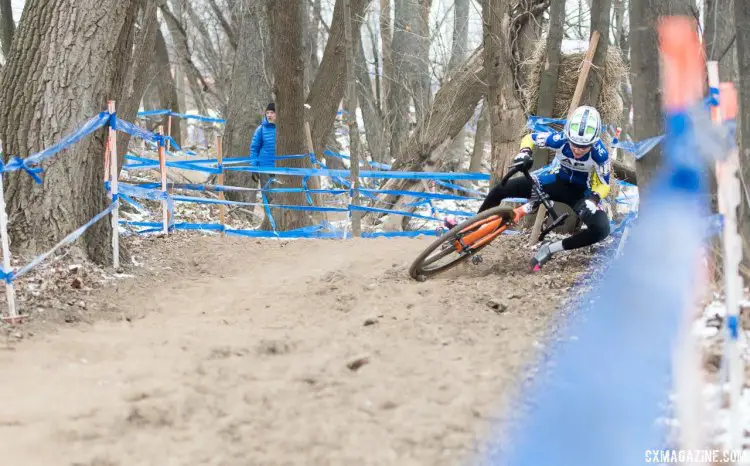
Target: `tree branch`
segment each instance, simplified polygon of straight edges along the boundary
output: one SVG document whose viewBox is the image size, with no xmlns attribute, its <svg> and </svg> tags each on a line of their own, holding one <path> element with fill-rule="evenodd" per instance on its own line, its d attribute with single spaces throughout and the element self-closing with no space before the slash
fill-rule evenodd
<svg viewBox="0 0 750 466">
<path fill-rule="evenodd" d="M 237 42 L 236 33 L 233 27 L 228 20 L 219 6 L 216 0 L 208 0 L 211 7 L 218 20 L 227 36 L 231 46 L 235 51 L 237 48 Z"/>
</svg>

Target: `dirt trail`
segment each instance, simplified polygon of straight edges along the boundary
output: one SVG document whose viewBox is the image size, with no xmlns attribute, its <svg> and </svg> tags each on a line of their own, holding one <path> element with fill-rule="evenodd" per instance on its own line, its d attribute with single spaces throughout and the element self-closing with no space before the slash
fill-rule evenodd
<svg viewBox="0 0 750 466">
<path fill-rule="evenodd" d="M 530 276 L 524 271 L 529 252 L 520 238 L 508 237 L 487 249 L 484 264 L 462 266 L 442 277 L 418 284 L 405 273 L 412 258 L 431 240 L 387 239 L 282 242 L 193 236 L 157 282 L 140 278 L 101 292 L 97 299 L 110 299 L 126 320 L 65 328 L 0 351 L 0 454 L 4 465 L 307 465 L 453 465 L 465 463 L 484 441 L 485 429 L 504 412 L 503 404 L 555 312 L 555 306 L 587 262 L 581 255 L 560 259 L 547 272 Z M 365 363 L 356 370 L 346 367 L 357 360 Z"/>
</svg>

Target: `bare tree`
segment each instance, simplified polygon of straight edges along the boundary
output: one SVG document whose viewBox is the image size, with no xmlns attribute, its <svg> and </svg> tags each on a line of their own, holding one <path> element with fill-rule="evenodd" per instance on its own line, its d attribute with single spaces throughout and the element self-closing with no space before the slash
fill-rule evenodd
<svg viewBox="0 0 750 466">
<path fill-rule="evenodd" d="M 154 74 L 157 78 L 157 87 L 160 105 L 159 109 L 168 109 L 180 112 L 185 109 L 180 105 L 178 95 L 178 87 L 172 72 L 172 66 L 165 39 L 160 28 L 157 27 L 155 32 Z M 180 118 L 173 118 L 171 132 L 173 137 L 178 144 L 182 145 L 182 124 Z"/>
<path fill-rule="evenodd" d="M 7 58 L 9 56 L 12 42 L 16 27 L 13 17 L 12 6 L 11 0 L 0 0 L 0 43 L 2 46 L 3 55 Z"/>
<path fill-rule="evenodd" d="M 736 41 L 739 72 L 739 120 L 741 181 L 743 185 L 743 192 L 747 193 L 747 185 L 750 179 L 750 50 L 750 3 L 743 1 L 736 1 L 734 7 L 734 19 L 736 27 Z M 738 216 L 740 223 L 740 231 L 743 241 L 743 265 L 750 267 L 750 202 L 745 194 L 742 198 L 740 214 Z"/>
<path fill-rule="evenodd" d="M 390 80 L 389 101 L 388 106 L 391 137 L 391 154 L 398 154 L 408 135 L 409 125 L 408 119 L 410 105 L 413 101 L 416 119 L 420 120 L 427 110 L 430 100 L 429 75 L 429 30 L 427 19 L 430 3 L 426 0 L 395 0 L 393 39 L 391 46 L 392 75 L 384 78 Z"/>
<path fill-rule="evenodd" d="M 271 99 L 271 81 L 265 73 L 267 56 L 264 47 L 263 37 L 268 31 L 267 19 L 262 3 L 250 0 L 239 0 L 240 6 L 239 19 L 239 39 L 231 79 L 231 87 L 223 143 L 224 153 L 231 157 L 246 157 L 249 153 L 250 143 L 255 130 L 260 123 L 265 106 Z M 251 173 L 230 170 L 225 176 L 225 181 L 228 185 L 244 187 L 254 187 Z M 231 201 L 255 202 L 257 198 L 256 192 L 232 191 L 226 194 Z"/>
<path fill-rule="evenodd" d="M 509 147 L 509 142 L 516 139 L 520 128 L 518 123 L 524 119 L 524 113 L 521 105 L 515 94 L 515 88 L 512 58 L 509 53 L 510 49 L 510 6 L 508 0 L 483 0 L 483 15 L 485 52 L 485 62 L 487 67 L 488 97 L 491 125 L 492 159 L 493 178 L 502 177 L 506 169 L 508 155 L 512 155 L 513 148 Z"/>
<path fill-rule="evenodd" d="M 536 107 L 536 114 L 540 116 L 553 117 L 554 105 L 559 73 L 559 68 L 561 57 L 561 50 L 565 12 L 565 0 L 553 0 L 551 4 L 549 31 L 546 40 L 545 64 L 541 79 Z M 539 168 L 549 163 L 549 151 L 541 149 L 534 149 L 534 168 Z"/>
<path fill-rule="evenodd" d="M 469 168 L 469 172 L 478 172 L 482 170 L 482 165 L 486 141 L 489 139 L 489 134 L 490 128 L 488 106 L 485 99 L 483 100 L 479 118 L 478 120 L 473 149 Z"/>
<path fill-rule="evenodd" d="M 0 137 L 5 145 L 5 153 L 26 156 L 47 146 L 103 110 L 107 99 L 117 99 L 123 86 L 126 66 L 132 50 L 133 28 L 138 2 L 134 0 L 78 0 L 74 3 L 63 0 L 32 0 L 27 3 L 0 81 Z M 21 251 L 38 252 L 54 244 L 67 233 L 84 224 L 106 207 L 107 202 L 102 180 L 104 168 L 104 132 L 99 132 L 68 149 L 64 157 L 57 157 L 44 164 L 45 172 L 43 183 L 38 185 L 24 172 L 10 174 L 6 192 L 11 236 L 15 248 Z M 102 220 L 88 230 L 82 239 L 82 245 L 89 258 L 101 262 L 111 260 L 110 223 Z M 69 41 L 71 27 L 88 32 Z"/>
<path fill-rule="evenodd" d="M 449 75 L 464 62 L 467 53 L 468 39 L 469 0 L 456 0 L 454 4 L 454 26 L 452 38 L 452 43 L 451 56 L 446 69 L 446 75 Z M 446 159 L 445 169 L 448 171 L 458 171 L 466 154 L 466 130 L 461 130 L 450 145 L 446 147 Z"/>
<path fill-rule="evenodd" d="M 734 15 L 725 13 L 734 11 L 735 0 L 704 0 L 704 27 L 703 38 L 704 46 L 708 60 L 719 60 L 719 70 L 722 81 L 738 82 L 736 38 L 736 31 Z"/>
<path fill-rule="evenodd" d="M 655 64 L 659 62 L 658 38 L 656 30 L 656 22 L 660 11 L 658 3 L 662 0 L 630 0 L 630 24 L 638 26 L 631 28 L 630 36 L 631 80 L 633 91 L 633 139 L 642 140 L 661 134 L 663 130 L 663 121 L 659 88 L 653 84 L 660 82 L 659 68 Z M 646 187 L 661 163 L 661 151 L 658 145 L 646 156 L 638 160 L 636 164 L 638 183 L 641 188 Z"/>
<path fill-rule="evenodd" d="M 601 92 L 608 50 L 610 30 L 610 22 L 611 0 L 593 0 L 591 12 L 591 33 L 598 30 L 600 38 L 594 55 L 591 70 L 584 92 L 581 99 L 582 104 L 597 106 Z"/>
<path fill-rule="evenodd" d="M 390 80 L 394 73 L 393 67 L 392 50 L 393 26 L 391 20 L 391 0 L 380 0 L 380 16 L 379 20 L 383 68 L 383 74 L 381 80 L 381 95 L 380 106 L 383 116 L 383 124 L 388 130 L 384 132 L 384 146 L 390 149 L 392 137 L 392 122 L 390 105 L 392 88 Z"/>
<path fill-rule="evenodd" d="M 307 152 L 305 148 L 304 125 L 304 52 L 300 19 L 301 2 L 275 2 L 269 4 L 269 17 L 272 45 L 274 51 L 273 66 L 275 73 L 275 89 L 277 108 L 277 136 L 276 151 L 277 155 L 290 154 L 302 154 Z M 305 211 L 282 209 L 272 209 L 278 230 L 289 230 L 312 224 L 310 215 Z M 301 193 L 282 193 L 273 200 L 284 205 L 303 205 L 306 197 Z M 277 177 L 283 186 L 301 188 L 301 177 L 281 176 Z M 281 166 L 305 167 L 299 158 L 278 161 Z"/>
<path fill-rule="evenodd" d="M 342 0 L 336 0 L 329 36 L 321 63 L 310 90 L 306 102 L 310 108 L 307 118 L 310 124 L 315 154 L 322 154 L 329 136 L 332 131 L 337 111 L 344 96 L 346 84 L 346 62 L 342 58 L 345 52 L 344 47 L 344 22 Z M 351 0 L 351 11 L 353 17 L 360 18 L 370 0 Z M 359 30 L 353 31 L 355 40 L 359 38 Z"/>
</svg>

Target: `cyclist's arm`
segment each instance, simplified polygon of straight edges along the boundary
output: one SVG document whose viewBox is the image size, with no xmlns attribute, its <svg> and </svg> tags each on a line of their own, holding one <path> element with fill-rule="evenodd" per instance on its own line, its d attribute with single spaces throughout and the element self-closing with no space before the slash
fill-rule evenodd
<svg viewBox="0 0 750 466">
<path fill-rule="evenodd" d="M 593 148 L 594 152 L 592 155 L 596 163 L 593 175 L 591 179 L 591 191 L 597 193 L 600 199 L 604 199 L 610 192 L 610 177 L 611 165 L 606 148 L 600 142 Z"/>
<path fill-rule="evenodd" d="M 564 136 L 562 133 L 554 132 L 534 132 L 526 135 L 521 141 L 520 148 L 521 150 L 526 149 L 532 150 L 536 147 L 542 148 L 559 149 L 564 145 L 566 141 Z"/>
</svg>

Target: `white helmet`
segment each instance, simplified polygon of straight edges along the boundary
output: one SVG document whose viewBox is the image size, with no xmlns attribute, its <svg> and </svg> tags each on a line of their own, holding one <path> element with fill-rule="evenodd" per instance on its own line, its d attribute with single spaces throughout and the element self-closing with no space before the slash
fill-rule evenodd
<svg viewBox="0 0 750 466">
<path fill-rule="evenodd" d="M 590 106 L 580 106 L 569 117 L 565 125 L 565 134 L 569 142 L 577 146 L 591 146 L 600 140 L 601 130 L 601 120 L 600 115 L 596 109 Z"/>
</svg>

